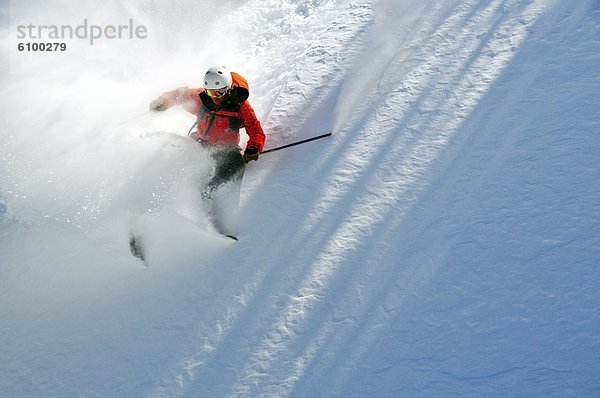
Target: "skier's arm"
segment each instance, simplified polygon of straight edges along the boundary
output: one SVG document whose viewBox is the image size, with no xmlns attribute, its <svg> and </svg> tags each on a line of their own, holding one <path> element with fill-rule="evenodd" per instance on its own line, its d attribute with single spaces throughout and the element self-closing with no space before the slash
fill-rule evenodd
<svg viewBox="0 0 600 398">
<path fill-rule="evenodd" d="M 254 147 L 258 149 L 258 152 L 262 152 L 266 139 L 265 135 L 259 120 L 258 120 L 254 111 L 250 104 L 246 100 L 240 108 L 240 116 L 242 124 L 246 131 L 249 137 L 249 140 L 247 144 L 247 148 Z"/>
<path fill-rule="evenodd" d="M 149 108 L 152 111 L 164 111 L 174 105 L 181 103 L 182 99 L 186 94 L 189 88 L 186 87 L 181 87 L 172 91 L 164 92 L 159 98 L 154 100 L 150 103 Z"/>
<path fill-rule="evenodd" d="M 184 87 L 180 87 L 175 90 L 163 93 L 159 98 L 151 102 L 150 106 L 150 110 L 157 111 L 163 111 L 175 105 L 181 105 L 189 112 L 195 115 L 197 114 L 200 106 L 200 99 L 198 95 L 203 89 Z"/>
</svg>

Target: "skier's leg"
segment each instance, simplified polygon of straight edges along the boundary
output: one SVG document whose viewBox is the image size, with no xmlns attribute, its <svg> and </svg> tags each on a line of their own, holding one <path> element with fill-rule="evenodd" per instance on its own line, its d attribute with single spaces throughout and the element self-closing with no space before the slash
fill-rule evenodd
<svg viewBox="0 0 600 398">
<path fill-rule="evenodd" d="M 216 162 L 216 168 L 215 175 L 209 183 L 205 191 L 208 195 L 203 194 L 206 203 L 209 207 L 209 214 L 214 226 L 216 230 L 225 235 L 232 236 L 237 236 L 239 220 L 239 202 L 241 185 L 245 169 L 246 164 L 243 157 L 237 148 L 230 148 L 220 151 L 213 156 Z"/>
<path fill-rule="evenodd" d="M 212 196 L 213 191 L 225 183 L 232 181 L 237 182 L 242 179 L 245 167 L 245 161 L 238 148 L 234 147 L 235 148 L 228 148 L 216 151 L 212 156 L 216 163 L 215 172 L 213 177 L 203 192 L 203 197 L 208 198 Z"/>
</svg>

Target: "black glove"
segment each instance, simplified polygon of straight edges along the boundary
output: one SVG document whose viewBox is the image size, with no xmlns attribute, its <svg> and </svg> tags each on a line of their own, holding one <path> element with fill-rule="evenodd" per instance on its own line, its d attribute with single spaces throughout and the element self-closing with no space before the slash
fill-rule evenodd
<svg viewBox="0 0 600 398">
<path fill-rule="evenodd" d="M 251 146 L 246 148 L 243 156 L 246 163 L 253 160 L 257 160 L 259 156 L 259 152 L 258 148 L 254 146 Z"/>
<path fill-rule="evenodd" d="M 150 111 L 163 111 L 167 109 L 166 105 L 162 103 L 163 102 L 157 100 L 153 100 L 150 104 L 149 107 Z"/>
</svg>

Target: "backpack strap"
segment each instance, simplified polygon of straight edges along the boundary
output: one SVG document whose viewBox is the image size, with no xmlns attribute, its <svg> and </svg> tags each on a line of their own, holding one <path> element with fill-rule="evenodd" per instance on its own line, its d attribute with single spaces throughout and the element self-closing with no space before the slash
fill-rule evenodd
<svg viewBox="0 0 600 398">
<path fill-rule="evenodd" d="M 240 105 L 230 100 L 224 102 L 221 106 L 217 106 L 208 95 L 204 90 L 199 95 L 203 105 L 210 112 L 217 115 L 228 117 L 239 117 L 239 111 Z"/>
<path fill-rule="evenodd" d="M 214 111 L 213 113 L 220 116 L 229 117 L 239 117 L 239 112 L 228 111 L 222 110 L 218 110 L 220 111 Z"/>
<path fill-rule="evenodd" d="M 230 129 L 237 132 L 241 127 L 241 123 L 239 119 L 240 115 L 239 111 L 240 105 L 230 101 L 225 102 L 221 107 L 218 107 L 212 100 L 204 90 L 199 95 L 203 105 L 200 109 L 196 119 L 198 123 L 205 113 L 209 111 L 211 118 L 210 125 L 216 116 L 227 117 L 229 121 L 229 125 Z"/>
<path fill-rule="evenodd" d="M 213 112 L 217 110 L 217 108 L 213 101 L 210 98 L 206 92 L 207 91 L 202 91 L 199 95 L 201 101 L 205 108 L 211 112 Z"/>
</svg>

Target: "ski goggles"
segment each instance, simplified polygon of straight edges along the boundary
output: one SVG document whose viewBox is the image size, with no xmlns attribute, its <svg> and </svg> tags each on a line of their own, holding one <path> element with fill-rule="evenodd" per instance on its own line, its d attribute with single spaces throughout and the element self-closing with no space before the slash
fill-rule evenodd
<svg viewBox="0 0 600 398">
<path fill-rule="evenodd" d="M 228 87 L 222 87 L 224 88 L 216 89 L 206 89 L 207 94 L 211 97 L 218 98 L 222 97 L 227 94 L 227 93 L 229 89 Z"/>
</svg>

